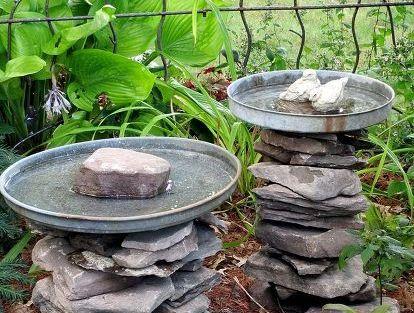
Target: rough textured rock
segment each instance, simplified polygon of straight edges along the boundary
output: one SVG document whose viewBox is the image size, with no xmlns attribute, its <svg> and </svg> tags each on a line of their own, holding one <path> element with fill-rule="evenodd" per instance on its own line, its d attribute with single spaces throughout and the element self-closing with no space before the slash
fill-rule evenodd
<svg viewBox="0 0 414 313">
<path fill-rule="evenodd" d="M 370 302 L 361 304 L 353 305 L 348 305 L 358 313 L 370 313 L 381 304 L 378 298 L 377 300 Z M 386 313 L 398 313 L 400 312 L 400 308 L 397 300 L 391 298 L 385 297 L 383 299 L 383 304 L 389 306 L 389 311 Z M 317 307 L 313 307 L 306 311 L 306 313 L 340 313 L 340 311 L 334 310 L 322 310 L 322 308 Z"/>
<path fill-rule="evenodd" d="M 357 293 L 350 294 L 345 297 L 347 301 L 352 302 L 367 302 L 375 300 L 377 296 L 378 292 L 376 284 L 376 281 L 374 277 L 369 276 L 366 283 L 365 283 Z"/>
<path fill-rule="evenodd" d="M 343 229 L 334 229 L 326 231 L 315 229 L 303 228 L 292 225 L 289 226 L 272 224 L 261 221 L 256 229 L 256 236 L 272 247 L 297 255 L 309 258 L 331 258 L 338 257 L 345 246 L 355 243 L 356 239 L 354 235 Z"/>
<path fill-rule="evenodd" d="M 68 233 L 69 232 L 63 230 L 55 229 L 48 227 L 47 226 L 29 219 L 25 219 L 26 224 L 33 234 L 36 234 L 45 236 L 50 235 L 48 236 L 59 237 L 67 237 Z"/>
<path fill-rule="evenodd" d="M 296 256 L 296 255 L 287 254 L 277 249 L 269 247 L 264 247 L 261 251 L 267 254 L 271 257 L 275 257 L 282 260 L 291 265 L 300 276 L 311 275 L 317 275 L 321 274 L 329 268 L 337 264 L 337 259 L 314 259 L 310 260 L 306 258 Z"/>
<path fill-rule="evenodd" d="M 339 270 L 337 266 L 330 268 L 320 275 L 299 276 L 290 266 L 283 262 L 259 252 L 253 255 L 247 262 L 245 268 L 248 274 L 260 280 L 273 282 L 277 285 L 283 286 L 283 287 L 326 299 L 330 299 L 346 295 L 350 293 L 354 293 L 360 290 L 367 280 L 367 276 L 363 272 L 363 265 L 360 256 L 356 256 L 349 261 L 343 270 Z"/>
<path fill-rule="evenodd" d="M 348 81 L 348 77 L 341 78 L 329 81 L 327 83 L 317 87 L 311 90 L 309 99 L 312 103 L 312 106 L 316 111 L 325 113 L 334 111 L 340 113 L 349 106 L 346 105 L 346 101 L 344 101 L 344 92 L 345 86 Z"/>
<path fill-rule="evenodd" d="M 70 245 L 68 241 L 64 238 L 46 236 L 37 242 L 32 251 L 32 262 L 41 268 L 46 271 L 52 271 L 60 267 L 62 263 L 64 263 L 67 258 L 66 255 L 76 250 L 75 248 Z"/>
<path fill-rule="evenodd" d="M 297 212 L 273 209 L 259 208 L 259 214 L 261 219 L 271 221 L 295 224 L 308 227 L 312 227 L 324 229 L 333 229 L 337 228 L 342 229 L 359 229 L 363 228 L 363 222 L 358 218 L 353 216 L 329 217 L 320 217 L 313 215 Z"/>
<path fill-rule="evenodd" d="M 361 183 L 358 177 L 353 171 L 344 169 L 335 169 L 319 168 L 303 166 L 275 165 L 272 163 L 264 162 L 255 164 L 249 167 L 254 176 L 281 185 L 306 198 L 315 201 L 320 201 L 336 197 L 340 195 L 349 196 L 353 196 L 362 191 Z"/>
<path fill-rule="evenodd" d="M 190 253 L 198 249 L 198 237 L 194 226 L 192 232 L 182 240 L 166 249 L 155 251 L 150 251 L 134 249 L 128 249 L 124 248 L 120 249 L 112 255 L 112 258 L 118 265 L 129 268 L 144 268 L 154 264 L 159 261 L 171 262 L 183 259 L 185 257 Z"/>
<path fill-rule="evenodd" d="M 154 231 L 141 232 L 130 234 L 125 238 L 121 245 L 122 247 L 127 248 L 150 251 L 157 251 L 166 249 L 181 241 L 191 233 L 193 229 L 193 224 L 194 223 L 190 222 Z"/>
<path fill-rule="evenodd" d="M 39 309 L 41 313 L 67 313 L 58 307 L 53 304 L 50 299 L 53 299 L 55 296 L 52 278 L 47 276 L 46 278 L 39 280 L 34 287 L 31 300 L 35 306 Z"/>
<path fill-rule="evenodd" d="M 366 211 L 369 205 L 367 199 L 362 195 L 358 195 L 351 197 L 338 196 L 334 198 L 316 202 L 309 200 L 287 188 L 277 184 L 274 184 L 263 187 L 253 189 L 253 191 L 260 199 L 258 200 L 271 200 L 266 202 L 266 207 L 271 208 L 282 209 L 297 212 L 295 211 L 304 212 L 312 212 L 308 214 L 315 214 L 318 216 L 337 216 L 354 215 Z M 305 210 L 307 209 L 311 209 L 313 211 Z M 279 205 L 284 202 L 283 206 Z"/>
<path fill-rule="evenodd" d="M 165 191 L 170 173 L 171 166 L 168 161 L 153 155 L 139 152 L 132 150 L 116 148 L 100 148 L 93 153 L 82 165 L 79 171 L 76 175 L 73 187 L 73 191 L 83 194 L 100 197 L 151 198 Z"/>
<path fill-rule="evenodd" d="M 205 214 L 198 218 L 197 219 L 198 222 L 208 225 L 216 227 L 220 230 L 226 233 L 228 232 L 228 227 L 225 221 L 222 220 L 217 217 L 212 213 L 211 212 L 206 214 Z"/>
<path fill-rule="evenodd" d="M 72 300 L 85 298 L 109 292 L 120 290 L 129 287 L 138 281 L 134 278 L 123 277 L 121 278 L 111 274 L 87 270 L 81 268 L 69 262 L 67 254 L 73 252 L 73 247 L 71 247 L 66 239 L 60 238 L 45 237 L 37 243 L 32 252 L 32 256 L 33 262 L 42 268 L 48 271 L 53 271 L 53 277 L 55 284 L 59 286 L 65 297 Z"/>
<path fill-rule="evenodd" d="M 286 300 L 295 295 L 299 293 L 298 292 L 294 290 L 289 289 L 281 286 L 275 285 L 275 287 L 274 287 L 278 297 L 282 300 Z"/>
<path fill-rule="evenodd" d="M 290 101 L 294 103 L 301 102 L 305 102 L 309 101 L 309 97 L 313 90 L 321 86 L 321 82 L 319 80 L 317 76 L 317 72 L 314 70 L 308 69 L 303 71 L 302 77 L 293 82 L 287 89 L 279 94 L 279 99 L 287 101 Z"/>
<path fill-rule="evenodd" d="M 254 144 L 254 150 L 263 155 L 285 164 L 289 164 L 293 155 L 293 153 L 285 150 L 283 148 L 268 144 L 267 144 L 262 141 L 259 141 Z"/>
<path fill-rule="evenodd" d="M 189 271 L 191 272 L 196 271 L 201 268 L 203 264 L 203 260 L 202 259 L 198 259 L 187 263 L 182 267 L 181 266 L 180 271 Z"/>
<path fill-rule="evenodd" d="M 111 256 L 115 252 L 116 248 L 120 245 L 123 239 L 123 236 L 115 235 L 107 235 L 85 234 L 75 234 L 71 233 L 69 237 L 69 242 L 70 240 L 71 245 L 77 249 L 91 251 L 101 255 L 107 256 Z"/>
<path fill-rule="evenodd" d="M 38 288 L 33 297 L 34 303 L 37 304 L 38 293 L 42 295 L 45 299 L 66 313 L 89 313 L 94 312 L 117 313 L 148 313 L 154 310 L 175 291 L 170 278 L 151 278 L 142 280 L 136 286 L 116 292 L 92 297 L 82 300 L 70 301 L 66 299 L 59 289 L 53 287 L 53 283 L 50 281 L 40 287 L 48 290 L 43 291 Z"/>
<path fill-rule="evenodd" d="M 325 155 L 322 156 L 318 155 L 314 155 L 298 153 L 300 154 L 294 154 L 290 161 L 290 165 L 300 165 L 320 167 L 328 168 L 351 169 L 361 169 L 365 167 L 367 163 L 363 160 L 359 159 L 354 156 Z"/>
<path fill-rule="evenodd" d="M 192 252 L 186 257 L 183 260 L 184 263 L 188 263 L 195 260 L 205 259 L 207 257 L 214 255 L 222 249 L 222 243 L 220 239 L 216 237 L 214 231 L 210 227 L 203 225 L 197 225 L 196 228 L 197 228 L 198 246 L 198 250 Z"/>
<path fill-rule="evenodd" d="M 273 289 L 268 282 L 255 279 L 252 285 L 248 289 L 249 294 L 261 305 L 270 312 L 278 312 L 277 300 Z M 251 300 L 251 305 L 252 309 L 257 310 L 258 306 Z"/>
<path fill-rule="evenodd" d="M 186 262 L 182 260 L 170 263 L 162 262 L 151 265 L 147 267 L 137 269 L 124 267 L 120 266 L 111 258 L 103 256 L 87 251 L 82 252 L 75 253 L 70 256 L 70 261 L 79 266 L 85 269 L 87 269 L 107 273 L 121 276 L 134 277 L 140 277 L 152 275 L 158 277 L 169 277 L 173 273 L 183 266 Z"/>
<path fill-rule="evenodd" d="M 170 297 L 168 302 L 171 306 L 176 307 L 180 306 L 201 294 L 202 293 L 208 291 L 220 282 L 220 274 L 216 271 L 203 267 L 197 271 L 193 272 L 178 271 L 171 276 L 172 281 L 174 285 L 175 290 L 174 294 Z"/>
<path fill-rule="evenodd" d="M 270 130 L 263 130 L 261 133 L 261 138 L 265 143 L 279 147 L 283 148 L 285 150 L 299 152 L 308 154 L 323 155 L 329 154 L 344 155 L 351 155 L 356 151 L 353 147 L 349 145 L 345 145 L 340 143 L 327 140 L 319 140 L 314 138 L 306 137 L 291 136 Z"/>
<path fill-rule="evenodd" d="M 177 307 L 174 307 L 166 303 L 160 304 L 162 305 L 153 312 L 155 313 L 206 313 L 209 307 L 210 303 L 210 301 L 208 297 L 204 295 L 200 295 L 186 303 L 181 306 Z"/>
</svg>

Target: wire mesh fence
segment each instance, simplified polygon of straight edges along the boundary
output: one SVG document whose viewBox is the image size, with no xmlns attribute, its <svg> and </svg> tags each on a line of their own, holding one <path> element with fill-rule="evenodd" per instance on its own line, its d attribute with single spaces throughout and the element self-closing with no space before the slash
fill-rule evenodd
<svg viewBox="0 0 414 313">
<path fill-rule="evenodd" d="M 356 18 L 361 8 L 379 8 L 383 7 L 386 9 L 391 31 L 392 45 L 396 48 L 396 40 L 394 20 L 391 8 L 401 6 L 414 6 L 414 1 L 392 1 L 383 0 L 380 2 L 363 2 L 359 0 L 353 3 L 344 2 L 321 4 L 300 4 L 298 0 L 292 0 L 292 5 L 286 5 L 278 4 L 262 6 L 248 6 L 244 0 L 239 0 L 238 6 L 224 7 L 218 8 L 222 12 L 235 12 L 239 14 L 242 21 L 247 40 L 246 45 L 246 50 L 241 64 L 243 72 L 246 73 L 246 69 L 248 65 L 251 54 L 253 42 L 252 31 L 246 13 L 250 12 L 265 11 L 293 11 L 300 26 L 300 32 L 296 32 L 300 39 L 300 44 L 297 52 L 295 65 L 298 69 L 300 66 L 307 35 L 307 29 L 301 15 L 301 11 L 312 10 L 354 9 L 351 22 L 351 30 L 355 52 L 355 58 L 352 71 L 356 73 L 360 60 L 361 50 L 357 35 Z M 62 21 L 86 21 L 95 18 L 91 15 L 77 16 L 50 17 L 48 13 L 49 9 L 50 0 L 45 0 L 45 6 L 44 10 L 47 15 L 43 18 L 15 18 L 15 13 L 19 6 L 23 0 L 15 0 L 14 5 L 7 19 L 1 19 L 0 24 L 8 24 L 8 38 L 7 53 L 8 59 L 10 59 L 11 43 L 11 36 L 13 24 L 22 23 L 47 23 L 52 31 L 51 23 Z M 168 3 L 169 0 L 160 0 L 162 3 L 162 10 L 158 12 L 135 12 L 114 14 L 117 19 L 132 18 L 160 17 L 156 46 L 158 50 L 162 51 L 161 40 L 165 18 L 168 16 L 181 15 L 190 15 L 194 13 L 192 10 L 171 11 L 167 11 Z M 117 46 L 117 34 L 113 27 L 112 23 L 108 23 L 112 34 L 111 42 L 113 43 L 113 52 L 116 52 Z M 206 8 L 197 11 L 197 14 L 204 16 L 212 12 L 212 9 Z M 165 58 L 161 54 L 163 65 L 166 70 L 167 64 Z M 104 2 L 109 4 L 108 0 Z"/>
</svg>

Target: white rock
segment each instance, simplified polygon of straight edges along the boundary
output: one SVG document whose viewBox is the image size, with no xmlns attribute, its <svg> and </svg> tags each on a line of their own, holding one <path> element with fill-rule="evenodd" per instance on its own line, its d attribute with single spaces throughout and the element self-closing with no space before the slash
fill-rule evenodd
<svg viewBox="0 0 414 313">
<path fill-rule="evenodd" d="M 317 77 L 316 71 L 308 69 L 309 70 L 304 70 L 301 78 L 297 80 L 289 86 L 287 90 L 279 95 L 279 100 L 291 101 L 304 102 L 308 101 L 310 96 L 310 92 L 321 85 L 320 81 Z"/>
<path fill-rule="evenodd" d="M 312 103 L 313 108 L 317 111 L 324 112 L 332 111 L 341 109 L 342 102 L 345 85 L 349 82 L 347 77 L 334 80 L 330 81 L 323 85 L 310 91 L 309 99 Z"/>
</svg>

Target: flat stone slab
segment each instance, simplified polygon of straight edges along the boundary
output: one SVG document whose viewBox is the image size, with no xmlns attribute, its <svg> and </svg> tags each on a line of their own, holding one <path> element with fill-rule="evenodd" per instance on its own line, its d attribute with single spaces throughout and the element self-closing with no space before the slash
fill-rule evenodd
<svg viewBox="0 0 414 313">
<path fill-rule="evenodd" d="M 174 292 L 174 288 L 170 278 L 150 278 L 141 280 L 136 286 L 116 292 L 97 296 L 81 300 L 71 301 L 67 300 L 59 290 L 53 286 L 53 282 L 49 281 L 42 285 L 43 291 L 38 287 L 34 293 L 33 300 L 40 298 L 38 295 L 39 293 L 45 300 L 50 302 L 64 312 L 79 313 L 104 312 L 107 313 L 145 313 L 152 312 L 167 298 Z"/>
<path fill-rule="evenodd" d="M 203 263 L 204 260 L 200 259 L 196 259 L 198 260 L 194 260 L 187 263 L 182 267 L 181 266 L 180 271 L 189 271 L 191 272 L 196 271 L 202 267 Z"/>
<path fill-rule="evenodd" d="M 196 219 L 200 223 L 215 227 L 220 230 L 226 233 L 228 232 L 228 227 L 225 221 L 222 220 L 215 216 L 213 213 L 209 212 L 209 213 L 203 215 Z"/>
<path fill-rule="evenodd" d="M 158 263 L 142 268 L 130 268 L 119 266 L 112 258 L 99 255 L 89 251 L 83 251 L 81 252 L 71 254 L 70 261 L 79 266 L 85 269 L 87 269 L 117 275 L 119 276 L 136 277 L 150 276 L 151 275 L 162 278 L 168 277 L 183 266 L 186 262 L 182 260 L 170 263 L 162 262 Z"/>
<path fill-rule="evenodd" d="M 294 268 L 298 275 L 302 276 L 311 275 L 320 275 L 329 268 L 338 263 L 337 259 L 309 259 L 289 254 L 285 254 L 285 253 L 277 249 L 269 247 L 263 247 L 262 251 L 271 257 L 275 257 L 284 261 L 291 265 Z"/>
<path fill-rule="evenodd" d="M 270 312 L 279 312 L 279 308 L 277 304 L 277 298 L 275 297 L 275 293 L 273 288 L 268 282 L 255 279 L 252 285 L 249 286 L 248 289 L 249 294 L 261 305 Z M 252 311 L 255 310 L 255 313 L 258 309 L 260 310 L 258 306 L 251 300 L 251 305 Z"/>
<path fill-rule="evenodd" d="M 380 303 L 379 299 L 375 299 L 377 300 L 370 302 L 361 304 L 353 305 L 347 305 L 354 310 L 359 313 L 371 313 L 376 308 L 380 305 Z M 383 304 L 388 306 L 390 310 L 386 313 L 399 313 L 400 311 L 400 307 L 397 300 L 388 297 L 384 297 L 383 300 Z M 322 310 L 322 308 L 317 307 L 313 307 L 306 311 L 306 313 L 340 313 L 340 311 L 334 310 Z"/>
<path fill-rule="evenodd" d="M 63 238 L 44 237 L 36 244 L 32 252 L 33 263 L 48 271 L 53 271 L 53 278 L 55 283 L 61 290 L 67 299 L 74 300 L 81 299 L 109 292 L 116 291 L 129 287 L 137 282 L 137 278 L 123 277 L 118 277 L 114 275 L 97 271 L 86 270 L 75 265 L 68 261 L 67 254 L 73 252 L 74 248 L 70 246 L 67 240 Z"/>
<path fill-rule="evenodd" d="M 112 255 L 112 258 L 118 265 L 129 268 L 144 268 L 154 264 L 160 261 L 171 262 L 183 259 L 185 257 L 190 253 L 198 249 L 198 239 L 196 230 L 194 226 L 192 232 L 181 241 L 165 249 L 156 251 L 150 251 L 134 249 L 128 249 L 124 248 L 120 249 Z"/>
<path fill-rule="evenodd" d="M 304 212 L 311 214 L 316 214 L 319 216 L 341 216 L 354 215 L 366 211 L 369 205 L 367 199 L 361 194 L 350 197 L 340 196 L 330 199 L 323 200 L 318 202 L 309 200 L 287 188 L 277 184 L 272 184 L 267 186 L 253 189 L 253 192 L 258 196 L 260 201 L 265 200 L 270 200 L 265 203 L 267 208 L 277 208 L 275 209 L 283 208 L 284 210 Z M 283 207 L 281 207 L 280 203 L 284 203 Z M 272 201 L 280 202 L 278 203 L 273 203 Z"/>
<path fill-rule="evenodd" d="M 277 161 L 285 164 L 289 164 L 293 155 L 293 153 L 285 150 L 283 148 L 268 144 L 262 141 L 259 141 L 254 144 L 254 150 L 264 156 L 266 156 L 276 160 Z"/>
<path fill-rule="evenodd" d="M 278 225 L 261 221 L 256 228 L 256 236 L 272 247 L 278 249 L 300 256 L 308 258 L 333 258 L 338 257 L 345 246 L 352 244 L 356 242 L 356 237 L 347 231 L 342 229 L 334 229 L 325 231 L 316 229 L 298 227 L 294 225 Z"/>
<path fill-rule="evenodd" d="M 342 144 L 335 141 L 329 140 L 325 140 L 322 136 L 317 139 L 314 135 L 313 138 L 308 137 L 292 136 L 285 133 L 284 134 L 270 130 L 262 130 L 260 135 L 262 140 L 263 141 L 268 144 L 283 148 L 285 150 L 299 152 L 309 154 L 324 155 L 328 154 L 345 155 L 352 155 L 355 151 L 354 147 L 347 145 Z"/>
<path fill-rule="evenodd" d="M 183 260 L 184 263 L 188 263 L 195 260 L 202 260 L 210 256 L 214 255 L 218 252 L 222 250 L 222 241 L 216 236 L 214 231 L 209 227 L 202 224 L 197 224 L 196 227 L 197 231 L 198 243 L 198 250 L 192 252 L 187 256 Z"/>
<path fill-rule="evenodd" d="M 367 302 L 374 301 L 377 297 L 378 291 L 375 278 L 371 276 L 368 276 L 367 282 L 365 283 L 357 293 L 346 295 L 345 299 L 350 302 Z"/>
<path fill-rule="evenodd" d="M 315 155 L 305 154 L 299 153 L 292 156 L 290 160 L 290 165 L 299 165 L 319 167 L 327 168 L 350 169 L 360 169 L 365 168 L 367 162 L 363 160 L 359 159 L 352 155 L 348 156 L 332 155 Z"/>
<path fill-rule="evenodd" d="M 100 148 L 93 153 L 82 165 L 75 177 L 73 188 L 75 192 L 87 195 L 98 197 L 151 198 L 165 191 L 170 173 L 171 167 L 168 161 L 156 156 L 127 149 L 115 148 Z"/>
<path fill-rule="evenodd" d="M 186 303 L 192 299 L 205 292 L 208 291 L 220 282 L 221 278 L 219 273 L 217 271 L 204 267 L 194 272 L 178 271 L 174 273 L 171 277 L 175 290 L 174 294 L 169 298 L 168 304 L 174 307 L 178 307 Z"/>
<path fill-rule="evenodd" d="M 111 256 L 116 250 L 120 245 L 123 239 L 123 235 L 105 235 L 99 234 L 101 235 L 91 234 L 78 234 L 70 233 L 69 238 L 70 244 L 75 248 L 81 250 L 86 250 L 90 251 L 106 256 Z"/>
<path fill-rule="evenodd" d="M 162 305 L 153 312 L 155 313 L 207 313 L 207 311 L 210 305 L 210 301 L 208 297 L 202 294 L 194 298 L 188 302 L 178 307 L 174 307 L 166 303 L 160 304 Z"/>
<path fill-rule="evenodd" d="M 260 280 L 272 282 L 280 286 L 293 290 L 299 291 L 303 293 L 327 299 L 335 298 L 359 291 L 366 282 L 367 278 L 363 271 L 363 264 L 360 256 L 357 256 L 349 260 L 349 261 L 343 270 L 339 270 L 337 266 L 331 267 L 320 275 L 299 276 L 292 267 L 284 262 L 260 252 L 249 258 L 245 266 L 246 273 Z"/>
<path fill-rule="evenodd" d="M 54 287 L 53 282 L 51 277 L 47 277 L 38 281 L 37 281 L 32 291 L 31 302 L 39 309 L 41 313 L 67 313 L 57 306 L 50 301 L 55 297 Z"/>
<path fill-rule="evenodd" d="M 157 251 L 166 249 L 176 244 L 181 241 L 186 237 L 189 236 L 193 229 L 193 223 L 190 222 L 154 231 L 143 232 L 133 233 L 128 235 L 124 240 L 121 245 L 122 247 L 127 248 L 150 251 Z"/>
<path fill-rule="evenodd" d="M 363 228 L 363 222 L 358 218 L 354 216 L 326 217 L 320 217 L 313 215 L 290 211 L 281 210 L 273 209 L 275 208 L 269 209 L 259 207 L 259 215 L 263 220 L 287 223 L 299 225 L 307 227 L 311 227 L 325 229 L 333 229 L 337 228 L 342 229 L 359 229 Z"/>
<path fill-rule="evenodd" d="M 260 178 L 283 186 L 307 199 L 314 201 L 320 201 L 336 197 L 341 195 L 346 196 L 353 196 L 362 191 L 361 183 L 358 177 L 353 171 L 345 169 L 337 169 L 319 168 L 304 166 L 276 165 L 270 162 L 262 162 L 250 166 L 249 169 L 256 178 Z"/>
</svg>

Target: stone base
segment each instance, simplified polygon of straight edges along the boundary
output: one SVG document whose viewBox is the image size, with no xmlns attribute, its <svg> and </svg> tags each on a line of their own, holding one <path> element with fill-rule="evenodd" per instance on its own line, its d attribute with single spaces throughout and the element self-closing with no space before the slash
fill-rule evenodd
<svg viewBox="0 0 414 313">
<path fill-rule="evenodd" d="M 361 193 L 362 189 L 359 177 L 352 171 L 364 166 L 366 161 L 356 158 L 353 154 L 356 148 L 351 144 L 359 142 L 356 134 L 299 134 L 283 133 L 264 129 L 261 133 L 261 141 L 254 145 L 257 151 L 266 157 L 266 162 L 255 164 L 248 169 L 262 182 L 262 186 L 253 190 L 256 195 L 260 220 L 256 229 L 256 234 L 266 246 L 259 252 L 250 257 L 245 266 L 246 273 L 260 281 L 256 289 L 257 297 L 264 299 L 268 308 L 272 308 L 272 302 L 276 296 L 286 312 L 305 312 L 312 306 L 319 308 L 328 303 L 360 304 L 370 308 L 376 300 L 377 294 L 375 279 L 364 274 L 360 256 L 353 257 L 342 270 L 338 268 L 338 258 L 343 248 L 356 242 L 358 238 L 350 231 L 359 229 L 364 226 L 357 215 L 368 208 L 368 202 Z M 320 312 L 320 309 L 311 309 L 309 313 Z"/>
<path fill-rule="evenodd" d="M 210 302 L 203 294 L 220 282 L 220 273 L 202 266 L 204 259 L 220 251 L 222 246 L 213 229 L 204 222 L 217 220 L 210 217 L 188 223 L 157 231 L 124 235 L 96 235 L 67 233 L 64 237 L 47 236 L 39 241 L 34 248 L 32 254 L 33 263 L 45 270 L 52 272 L 51 276 L 38 281 L 33 291 L 32 302 L 43 313 L 89 313 L 94 312 L 117 313 L 148 313 L 152 312 L 191 313 L 206 313 Z"/>
</svg>

